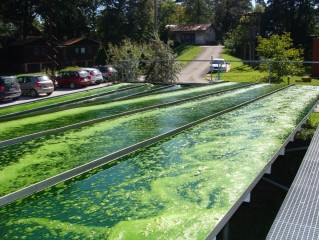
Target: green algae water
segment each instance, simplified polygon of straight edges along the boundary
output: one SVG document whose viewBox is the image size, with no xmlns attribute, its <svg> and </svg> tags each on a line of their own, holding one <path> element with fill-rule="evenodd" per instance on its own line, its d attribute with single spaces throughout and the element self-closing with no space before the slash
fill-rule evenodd
<svg viewBox="0 0 319 240">
<path fill-rule="evenodd" d="M 145 239 L 204 239 L 225 215 L 247 188 L 251 184 L 318 99 L 319 87 L 292 87 L 254 103 L 201 124 L 182 133 L 142 149 L 102 168 L 97 169 L 66 182 L 6 206 L 0 208 L 0 227 L 1 239 Z"/>
<path fill-rule="evenodd" d="M 189 102 L 164 108 L 157 109 L 97 123 L 92 125 L 42 137 L 20 143 L 7 147 L 1 149 L 0 162 L 0 196 L 2 196 L 58 174 L 96 159 L 148 139 L 168 132 L 184 125 L 208 116 L 212 114 L 255 98 L 276 89 L 277 85 L 265 85 L 255 85 L 248 88 L 241 89 L 216 96 L 212 96 Z"/>
<path fill-rule="evenodd" d="M 0 141 L 18 137 L 38 132 L 44 131 L 69 125 L 98 118 L 105 117 L 124 112 L 137 109 L 184 99 L 202 94 L 228 89 L 244 85 L 235 83 L 225 83 L 223 84 L 219 84 L 180 91 L 176 92 L 146 96 L 132 99 L 113 102 L 106 104 L 102 104 L 86 107 L 80 107 L 57 112 L 28 117 L 24 117 L 22 121 L 21 119 L 7 121 L 1 123 L 0 134 Z"/>
<path fill-rule="evenodd" d="M 109 94 L 98 95 L 98 93 L 95 97 L 91 97 L 88 99 L 75 99 L 75 101 L 68 102 L 61 105 L 55 105 L 47 106 L 43 109 L 33 109 L 35 110 L 21 115 L 9 117 L 8 121 L 15 120 L 19 120 L 28 116 L 38 116 L 49 113 L 55 113 L 64 110 L 69 110 L 75 108 L 86 106 L 93 106 L 107 102 L 110 102 L 123 97 L 145 92 L 149 90 L 153 90 L 161 87 L 150 84 L 141 84 L 140 86 L 123 88 L 121 91 L 110 92 Z M 6 118 L 0 120 L 2 121 L 6 121 Z"/>
<path fill-rule="evenodd" d="M 80 92 L 72 94 L 61 96 L 57 98 L 48 98 L 38 101 L 20 105 L 15 105 L 13 106 L 0 108 L 0 116 L 4 115 L 37 108 L 45 106 L 59 103 L 72 100 L 83 97 L 86 97 L 92 95 L 105 93 L 120 89 L 138 86 L 140 85 L 135 84 L 128 84 L 124 83 L 126 84 L 119 84 L 106 87 L 92 90 L 88 91 Z"/>
</svg>

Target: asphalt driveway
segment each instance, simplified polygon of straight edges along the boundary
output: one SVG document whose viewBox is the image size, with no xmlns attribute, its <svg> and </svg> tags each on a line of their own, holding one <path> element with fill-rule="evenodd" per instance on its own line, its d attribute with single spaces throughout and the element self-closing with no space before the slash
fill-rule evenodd
<svg viewBox="0 0 319 240">
<path fill-rule="evenodd" d="M 212 57 L 216 58 L 220 57 L 221 51 L 222 53 L 223 46 L 202 46 L 202 50 L 195 60 L 190 62 L 186 67 L 182 69 L 181 73 L 178 76 L 178 82 L 183 83 L 209 83 L 204 79 L 206 75 L 209 71 L 209 63 Z"/>
</svg>

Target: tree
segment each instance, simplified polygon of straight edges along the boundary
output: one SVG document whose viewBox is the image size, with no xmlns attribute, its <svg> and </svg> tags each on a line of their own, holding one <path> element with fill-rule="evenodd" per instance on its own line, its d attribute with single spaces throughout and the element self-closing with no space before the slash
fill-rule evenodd
<svg viewBox="0 0 319 240">
<path fill-rule="evenodd" d="M 198 23 L 196 24 L 205 23 L 211 23 L 213 19 L 213 5 L 211 0 L 189 0 L 185 2 L 185 13 L 188 19 L 188 23 Z"/>
<path fill-rule="evenodd" d="M 213 23 L 217 31 L 218 36 L 219 34 L 219 39 L 223 42 L 225 38 L 226 33 L 236 28 L 240 20 L 243 15 L 249 12 L 251 12 L 252 7 L 251 2 L 250 0 L 213 0 L 214 10 Z"/>
<path fill-rule="evenodd" d="M 237 27 L 229 31 L 226 35 L 225 46 L 230 52 L 232 54 L 241 58 L 252 60 L 254 57 L 256 38 L 260 33 L 260 16 L 264 13 L 264 8 L 261 4 L 257 4 L 251 13 L 244 14 L 241 18 Z"/>
<path fill-rule="evenodd" d="M 103 42 L 107 42 L 118 43 L 126 38 L 130 38 L 135 41 L 143 41 L 149 39 L 153 31 L 153 6 L 152 1 L 148 0 L 109 0 L 105 2 L 104 8 L 101 12 L 101 16 L 99 18 L 98 26 L 98 30 L 100 34 L 100 38 Z"/>
<path fill-rule="evenodd" d="M 139 75 L 144 74 L 146 82 L 173 82 L 176 80 L 176 76 L 180 69 L 178 63 L 174 61 L 175 55 L 171 47 L 171 42 L 163 43 L 159 38 L 157 34 L 155 34 L 149 43 L 138 43 L 134 42 L 129 39 L 125 39 L 118 45 L 110 43 L 108 47 L 108 55 L 112 59 L 112 63 L 116 66 L 119 72 L 119 77 L 121 81 L 136 81 Z"/>
<path fill-rule="evenodd" d="M 263 63 L 261 63 L 260 68 L 261 71 L 270 71 L 270 81 L 278 83 L 283 81 L 283 77 L 289 75 L 295 75 L 299 74 L 303 72 L 302 57 L 303 51 L 300 49 L 293 48 L 293 43 L 289 33 L 284 33 L 283 35 L 279 35 L 275 34 L 268 38 L 258 37 L 258 47 L 256 48 L 258 55 L 264 59 Z"/>
<path fill-rule="evenodd" d="M 159 22 L 159 34 L 162 40 L 164 40 L 166 43 L 169 38 L 169 29 L 165 26 L 172 24 L 185 24 L 188 22 L 188 18 L 186 16 L 185 12 L 186 8 L 184 4 L 176 4 L 174 0 L 169 0 L 167 1 L 161 0 L 159 4 L 158 18 Z"/>
<path fill-rule="evenodd" d="M 164 43 L 160 40 L 158 35 L 155 35 L 150 45 L 150 51 L 151 55 L 148 57 L 150 61 L 146 61 L 145 72 L 145 80 L 148 82 L 175 82 L 177 79 L 177 74 L 179 73 L 180 69 L 178 62 L 174 61 L 176 56 L 171 47 L 173 42 Z"/>
<path fill-rule="evenodd" d="M 291 32 L 291 36 L 295 44 L 303 43 L 306 36 L 318 34 L 318 14 L 319 0 L 268 0 L 266 10 L 263 16 L 262 25 L 262 32 L 263 36 L 269 36 L 272 34 L 282 34 L 285 32 Z"/>
</svg>

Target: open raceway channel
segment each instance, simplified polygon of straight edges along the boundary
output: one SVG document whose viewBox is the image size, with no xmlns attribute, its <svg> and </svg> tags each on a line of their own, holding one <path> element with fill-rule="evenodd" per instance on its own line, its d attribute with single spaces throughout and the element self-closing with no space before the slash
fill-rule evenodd
<svg viewBox="0 0 319 240">
<path fill-rule="evenodd" d="M 20 198 L 39 191 L 48 187 L 72 178 L 91 169 L 104 165 L 109 162 L 115 160 L 119 162 L 112 166 L 121 169 L 121 162 L 130 159 L 135 157 L 134 152 L 139 151 L 135 154 L 146 154 L 146 156 L 153 156 L 150 158 L 145 157 L 145 160 L 153 162 L 159 157 L 167 159 L 156 163 L 161 165 L 160 168 L 150 169 L 152 164 L 148 162 L 146 168 L 139 164 L 137 165 L 144 174 L 141 175 L 136 172 L 136 176 L 132 176 L 123 169 L 119 173 L 119 178 L 114 179 L 115 185 L 123 185 L 126 190 L 131 193 L 132 188 L 136 189 L 132 193 L 132 197 L 136 200 L 130 199 L 127 203 L 133 205 L 128 205 L 124 202 L 116 198 L 116 192 L 111 191 L 111 189 L 107 190 L 102 190 L 101 194 L 106 191 L 111 195 L 114 206 L 114 216 L 120 213 L 116 211 L 125 211 L 113 201 L 119 200 L 127 209 L 125 210 L 132 213 L 133 221 L 127 220 L 136 227 L 132 229 L 126 228 L 113 232 L 109 232 L 114 226 L 116 230 L 119 226 L 109 222 L 111 220 L 106 220 L 108 227 L 104 230 L 100 230 L 94 229 L 100 234 L 109 234 L 109 236 L 118 237 L 115 232 L 122 231 L 122 235 L 129 236 L 126 234 L 135 234 L 140 237 L 144 234 L 148 234 L 153 238 L 160 236 L 170 237 L 172 239 L 177 236 L 196 236 L 216 236 L 216 232 L 222 228 L 222 222 L 228 219 L 221 220 L 225 216 L 229 219 L 227 213 L 230 209 L 234 210 L 233 201 L 220 205 L 223 211 L 211 212 L 217 207 L 209 204 L 215 204 L 218 198 L 223 196 L 219 194 L 225 194 L 223 188 L 229 194 L 227 189 L 235 190 L 238 186 L 238 193 L 233 196 L 227 196 L 231 199 L 233 198 L 236 203 L 234 206 L 238 207 L 238 205 L 244 198 L 247 193 L 247 189 L 251 190 L 252 184 L 251 180 L 256 178 L 256 175 L 250 177 L 242 176 L 236 171 L 232 173 L 236 180 L 235 182 L 231 183 L 232 181 L 224 173 L 221 180 L 216 179 L 216 184 L 224 180 L 229 181 L 231 187 L 224 186 L 221 188 L 216 185 L 214 196 L 212 196 L 215 200 L 207 204 L 212 207 L 201 209 L 206 206 L 197 201 L 193 202 L 192 198 L 196 199 L 197 196 L 191 196 L 189 191 L 195 187 L 197 188 L 204 184 L 203 192 L 197 192 L 198 197 L 207 198 L 207 195 L 213 188 L 206 189 L 206 180 L 206 176 L 210 175 L 210 183 L 212 178 L 217 172 L 212 175 L 209 174 L 210 170 L 204 171 L 209 165 L 198 166 L 192 169 L 193 164 L 197 166 L 200 162 L 194 162 L 187 166 L 187 162 L 191 159 L 186 156 L 186 160 L 180 157 L 184 155 L 179 149 L 183 149 L 195 159 L 204 156 L 208 157 L 208 153 L 203 153 L 212 148 L 216 150 L 208 152 L 217 159 L 231 159 L 237 155 L 241 157 L 248 158 L 245 154 L 249 154 L 249 151 L 240 151 L 243 147 L 249 149 L 253 153 L 251 146 L 248 143 L 255 147 L 259 144 L 257 140 L 260 138 L 270 144 L 262 146 L 259 150 L 265 155 L 259 153 L 260 157 L 267 157 L 260 161 L 263 163 L 258 163 L 258 168 L 253 172 L 259 177 L 261 172 L 265 172 L 269 164 L 269 157 L 278 152 L 287 139 L 289 139 L 292 132 L 299 127 L 296 123 L 303 122 L 306 116 L 318 99 L 318 90 L 311 90 L 306 87 L 290 87 L 281 89 L 267 93 L 253 95 L 253 91 L 247 95 L 247 89 L 257 89 L 262 87 L 258 86 L 252 86 L 246 89 L 237 90 L 241 95 L 233 95 L 237 92 L 225 93 L 218 96 L 212 96 L 199 100 L 165 108 L 151 111 L 118 119 L 112 123 L 107 121 L 110 126 L 110 130 L 115 129 L 116 130 L 113 134 L 110 132 L 105 132 L 105 125 L 93 125 L 82 130 L 78 129 L 71 132 L 68 137 L 66 132 L 59 136 L 55 135 L 37 140 L 33 140 L 25 146 L 28 150 L 34 144 L 36 145 L 33 151 L 26 153 L 32 158 L 36 157 L 34 154 L 40 149 L 45 150 L 53 150 L 56 148 L 45 148 L 45 144 L 54 144 L 53 140 L 62 140 L 62 145 L 67 145 L 66 140 L 71 141 L 73 145 L 87 137 L 90 138 L 85 143 L 80 145 L 76 148 L 74 153 L 79 155 L 81 150 L 85 151 L 85 149 L 93 151 L 93 146 L 99 147 L 96 144 L 101 144 L 102 149 L 108 144 L 115 145 L 109 149 L 112 151 L 108 154 L 79 166 L 63 173 L 41 181 L 23 189 L 0 198 L 1 205 L 5 205 Z M 147 195 L 148 190 L 144 189 L 144 195 L 147 199 L 142 199 L 134 194 L 141 194 L 139 186 L 139 181 L 144 179 L 151 182 L 154 180 L 151 175 L 145 175 L 146 171 L 157 172 L 159 178 L 161 178 L 160 169 L 164 169 L 170 171 L 176 168 L 182 173 L 174 172 L 164 174 L 165 179 L 158 187 L 164 191 L 170 192 L 170 197 L 176 197 L 176 206 L 164 196 L 160 194 L 163 202 L 159 201 L 154 203 L 154 211 L 152 217 L 161 220 L 156 225 L 160 228 L 152 228 L 153 223 L 150 218 L 145 217 L 145 226 L 143 222 L 139 222 L 143 226 L 135 225 L 139 223 L 134 221 L 134 217 L 137 212 L 133 210 L 136 201 L 141 201 L 151 198 L 154 193 Z M 9 204 L 7 208 L 12 210 L 12 213 L 8 213 L 5 206 L 0 211 L 5 217 L 9 224 L 4 223 L 0 221 L 0 229 L 6 224 L 6 236 L 20 236 L 24 234 L 30 236 L 37 231 L 30 230 L 28 233 L 19 233 L 15 226 L 20 227 L 19 219 L 14 214 L 19 211 L 19 208 L 25 206 L 28 213 L 33 208 L 39 209 L 37 206 L 32 204 L 32 195 L 29 204 L 23 204 L 19 206 Z M 132 142 L 132 137 L 127 130 L 132 131 L 140 135 L 142 132 L 150 130 L 151 135 L 146 134 Z M 176 208 L 181 208 L 177 218 L 165 219 L 170 213 L 166 211 Z M 97 136 L 97 131 L 102 131 L 102 135 L 107 137 L 114 143 L 108 142 L 104 142 L 99 139 L 93 139 Z M 36 196 L 36 202 L 45 201 L 45 195 L 50 194 L 49 192 L 41 193 Z M 136 183 L 135 187 L 126 185 L 124 175 L 130 176 L 127 180 L 127 184 L 133 183 L 128 179 L 132 179 L 138 176 L 139 179 L 132 181 Z M 184 181 L 183 172 L 188 168 L 187 172 L 195 171 L 192 176 L 196 181 L 191 180 L 191 176 L 185 173 L 187 178 L 185 183 Z M 183 201 L 176 196 L 176 190 L 181 189 L 186 189 L 182 191 Z M 168 148 L 164 148 L 160 147 L 160 152 L 158 152 L 159 146 L 168 142 L 175 141 L 174 139 L 180 143 L 168 143 Z M 242 171 L 247 173 L 253 169 L 247 167 L 252 163 L 245 163 L 244 167 Z M 138 208 L 140 212 L 137 216 L 139 220 L 144 214 L 148 215 L 139 206 Z M 210 108 L 220 106 L 224 109 L 220 109 L 214 113 L 208 111 Z M 285 132 L 280 132 L 284 126 L 280 124 L 284 119 L 287 126 Z M 127 141 L 127 146 L 122 145 L 117 149 L 113 149 L 122 141 Z M 200 227 L 197 223 L 195 230 L 193 224 L 189 219 L 192 221 L 200 220 Z M 17 152 L 25 143 L 13 146 Z M 31 225 L 41 226 L 45 228 L 51 228 L 48 226 L 44 227 L 43 224 L 33 222 Z M 177 140 L 189 132 L 187 140 Z M 150 230 L 142 231 L 147 224 L 151 224 Z M 125 220 L 121 218 L 113 221 L 121 222 L 126 226 Z M 220 148 L 223 144 L 226 141 L 230 146 L 225 148 Z M 69 159 L 65 159 L 66 155 L 61 157 L 68 162 L 73 158 L 70 154 Z M 237 177 L 247 184 L 236 186 L 240 182 Z M 146 209 L 152 209 L 150 201 L 143 204 L 149 205 Z M 83 148 L 89 141 L 93 141 L 91 146 Z M 237 102 L 232 102 L 232 106 L 227 105 L 227 101 L 234 101 L 235 98 Z M 104 170 L 102 169 L 88 176 L 88 180 L 96 173 Z M 95 202 L 94 197 L 88 196 L 91 203 Z M 94 216 L 96 211 L 100 214 L 99 210 L 94 211 L 87 211 Z M 216 229 L 210 233 L 213 221 Z M 203 109 L 206 105 L 206 116 L 199 114 L 204 112 Z M 196 155 L 195 153 L 197 150 L 204 151 L 202 154 Z M 166 214 L 162 215 L 160 210 L 164 207 Z M 176 224 L 176 219 L 183 222 L 183 225 Z M 218 100 L 228 95 L 223 103 Z M 174 176 L 178 178 L 172 182 L 169 179 Z M 163 232 L 163 229 L 173 229 L 167 233 Z M 177 151 L 175 157 L 171 159 L 170 158 L 175 151 Z M 83 225 L 88 224 L 82 215 L 83 219 Z M 73 236 L 77 236 L 76 231 L 71 231 Z M 94 138 L 88 137 L 91 131 L 93 134 Z M 271 149 L 270 153 L 264 152 L 267 148 Z M 197 160 L 206 162 L 210 158 Z M 98 215 L 95 219 L 101 219 L 103 215 Z M 63 218 L 54 218 L 63 221 L 67 220 L 61 216 Z M 39 157 L 41 158 L 45 157 L 42 151 Z M 187 233 L 188 227 L 194 231 Z M 176 227 L 171 225 L 171 221 L 175 222 Z M 245 132 L 248 134 L 247 138 L 243 138 Z M 263 134 L 266 128 L 269 134 Z M 198 209 L 196 212 L 190 211 L 190 209 Z M 273 135 L 274 144 L 270 143 Z M 45 218 L 50 219 L 49 215 L 45 214 Z M 26 220 L 20 223 L 28 222 L 27 218 L 22 218 Z M 124 122 L 131 119 L 134 122 Z M 64 146 L 64 150 L 69 148 L 69 146 Z M 110 179 L 109 186 L 114 181 Z M 203 181 L 198 187 L 198 181 Z M 253 154 L 249 159 L 253 156 L 256 158 L 258 156 Z M 243 141 L 248 141 L 247 144 L 243 144 Z M 114 169 L 111 166 L 105 169 Z M 73 226 L 78 227 L 74 221 Z M 17 159 L 12 162 L 22 161 Z M 164 201 L 169 201 L 167 206 Z M 141 118 L 135 118 L 140 114 Z M 198 144 L 204 144 L 199 148 Z M 104 211 L 110 211 L 103 207 Z M 171 169 L 170 164 L 175 167 Z M 156 124 L 155 129 L 151 128 Z M 239 101 L 239 96 L 243 97 Z M 281 103 L 276 105 L 276 101 Z M 209 148 L 209 144 L 214 144 Z M 189 186 L 189 182 L 194 182 Z M 170 189 L 169 185 L 172 185 L 172 189 Z M 212 219 L 212 213 L 214 217 L 215 220 Z M 90 221 L 94 221 L 91 216 Z M 234 163 L 235 168 L 237 159 Z M 304 93 L 308 92 L 306 97 Z M 78 137 L 74 136 L 79 133 Z M 168 160 L 167 165 L 164 163 Z M 114 188 L 118 191 L 121 189 Z M 154 117 L 150 117 L 153 113 Z M 140 120 L 144 119 L 144 123 Z M 119 127 L 123 127 L 121 131 Z M 95 128 L 93 132 L 91 128 Z M 11 152 L 9 148 L 8 154 Z M 132 156 L 128 158 L 124 156 Z M 143 183 L 148 186 L 150 184 Z M 189 217 L 192 215 L 197 217 Z M 81 235 L 85 233 L 77 233 Z M 122 179 L 125 182 L 121 183 Z M 96 186 L 93 183 L 92 187 Z M 40 211 L 41 215 L 44 212 Z M 206 124 L 210 126 L 205 127 Z M 50 154 L 52 158 L 52 151 Z M 122 174 L 124 178 L 121 179 Z M 166 180 L 170 182 L 165 183 Z M 26 203 L 29 201 L 22 201 Z M 63 197 L 58 194 L 57 196 Z M 40 204 L 39 207 L 44 205 Z M 171 150 L 173 153 L 169 153 Z M 124 160 L 119 160 L 123 158 Z M 15 219 L 15 221 L 10 220 Z M 164 224 L 162 229 L 162 224 Z M 7 148 L 2 149 L 6 150 Z"/>
</svg>

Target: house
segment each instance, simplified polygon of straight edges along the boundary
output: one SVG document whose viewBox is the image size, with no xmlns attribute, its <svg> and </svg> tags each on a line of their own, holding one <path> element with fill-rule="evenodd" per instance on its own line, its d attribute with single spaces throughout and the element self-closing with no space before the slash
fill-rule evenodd
<svg viewBox="0 0 319 240">
<path fill-rule="evenodd" d="M 40 37 L 29 37 L 24 40 L 18 40 L 1 49 L 1 56 L 3 56 L 0 63 L 0 70 L 3 74 L 4 72 L 19 73 L 38 72 L 53 65 L 53 59 L 60 68 L 72 65 L 85 66 L 89 66 L 94 65 L 94 61 L 100 47 L 100 43 L 96 41 L 86 38 L 76 38 L 67 40 L 61 43 L 56 45 L 56 53 L 52 55 L 52 49 L 49 45 L 48 41 Z"/>
<path fill-rule="evenodd" d="M 7 71 L 12 72 L 36 72 L 47 66 L 50 62 L 47 56 L 48 52 L 48 47 L 47 43 L 44 39 L 37 37 L 31 37 L 25 40 L 18 40 L 10 44 L 4 48 L 2 50 L 4 54 L 5 63 L 2 65 Z"/>
<path fill-rule="evenodd" d="M 216 32 L 212 24 L 180 24 L 176 25 L 167 25 L 166 27 L 171 33 L 174 37 L 175 40 L 183 44 L 196 44 L 200 45 L 209 44 L 215 44 L 216 42 Z"/>
<path fill-rule="evenodd" d="M 95 65 L 95 59 L 98 53 L 100 47 L 100 43 L 94 40 L 87 38 L 82 38 L 84 37 L 80 38 L 75 38 L 67 40 L 61 43 L 60 48 L 61 46 L 61 49 L 59 61 L 62 66 L 68 66 L 72 65 L 83 66 L 91 66 Z"/>
</svg>

